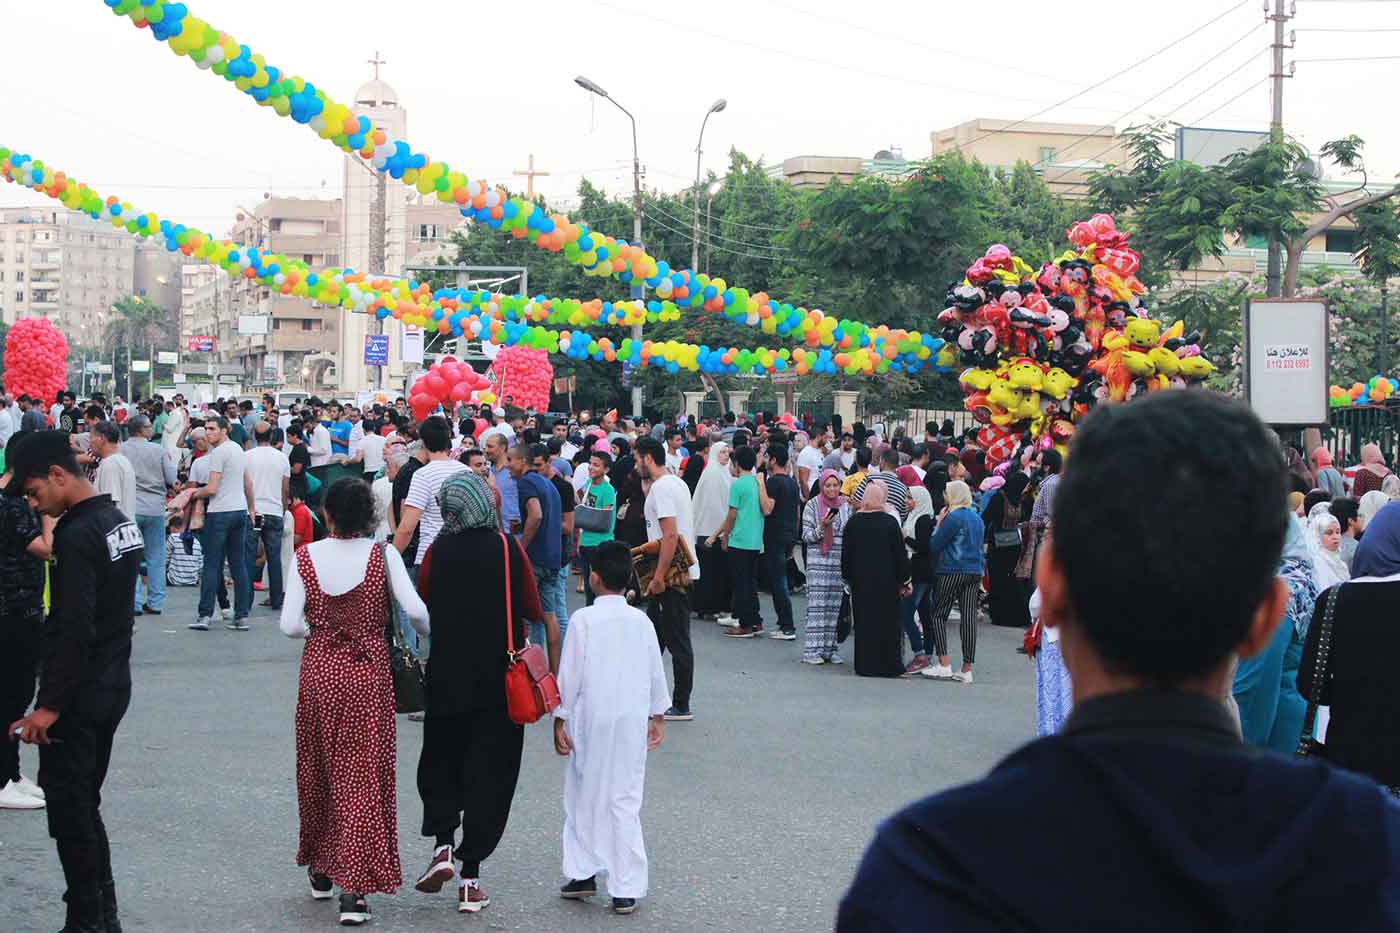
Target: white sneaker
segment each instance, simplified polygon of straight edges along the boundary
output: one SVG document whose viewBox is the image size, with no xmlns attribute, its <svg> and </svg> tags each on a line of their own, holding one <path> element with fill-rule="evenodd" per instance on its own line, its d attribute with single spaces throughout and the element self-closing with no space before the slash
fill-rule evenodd
<svg viewBox="0 0 1400 933">
<path fill-rule="evenodd" d="M 828 658 L 827 658 L 825 663 L 837 665 L 844 664 L 844 659 L 838 654 L 833 654 Z"/>
<path fill-rule="evenodd" d="M 46 795 L 42 788 L 36 783 L 21 775 L 18 781 L 14 782 L 20 791 L 41 800 L 46 800 Z"/>
<path fill-rule="evenodd" d="M 0 809 L 27 810 L 33 810 L 45 808 L 46 804 L 44 800 L 30 795 L 22 791 L 16 782 L 10 780 L 0 790 Z"/>
<path fill-rule="evenodd" d="M 232 607 L 226 607 L 221 610 L 222 619 L 227 620 L 232 620 L 234 616 L 234 611 Z"/>
<path fill-rule="evenodd" d="M 933 664 L 917 672 L 922 676 L 937 680 L 951 680 L 955 679 L 952 669 L 949 665 L 943 665 Z"/>
<path fill-rule="evenodd" d="M 821 665 L 826 663 L 825 659 L 819 656 L 812 658 L 805 657 L 801 659 L 801 663 L 812 665 Z"/>
<path fill-rule="evenodd" d="M 739 620 L 735 617 L 727 613 L 717 617 L 716 621 L 721 627 L 732 628 L 737 628 L 740 624 Z"/>
<path fill-rule="evenodd" d="M 974 679 L 972 671 L 960 671 L 952 675 L 952 679 L 963 684 L 972 684 Z"/>
</svg>

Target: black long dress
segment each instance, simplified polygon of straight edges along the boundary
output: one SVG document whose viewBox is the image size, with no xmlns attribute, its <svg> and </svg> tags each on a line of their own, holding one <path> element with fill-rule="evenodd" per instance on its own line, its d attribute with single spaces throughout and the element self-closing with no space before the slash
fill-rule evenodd
<svg viewBox="0 0 1400 933">
<path fill-rule="evenodd" d="M 902 645 L 903 639 L 899 612 L 900 588 L 910 579 L 910 566 L 899 523 L 886 512 L 858 512 L 850 518 L 844 530 L 841 573 L 852 592 L 854 663 L 855 673 L 862 676 L 896 677 L 903 674 Z"/>
<path fill-rule="evenodd" d="M 1030 518 L 1029 510 L 1022 505 L 1008 503 L 1005 492 L 998 492 L 992 497 L 983 515 L 988 547 L 988 566 L 989 589 L 987 607 L 991 623 L 998 626 L 1024 628 L 1030 625 L 1029 609 L 1030 581 L 1017 579 L 1014 573 L 1020 552 L 1018 547 L 996 547 L 992 536 L 995 531 L 1003 529 L 1006 524 L 1008 508 L 1015 513 L 1010 518 L 1011 527 Z"/>
</svg>

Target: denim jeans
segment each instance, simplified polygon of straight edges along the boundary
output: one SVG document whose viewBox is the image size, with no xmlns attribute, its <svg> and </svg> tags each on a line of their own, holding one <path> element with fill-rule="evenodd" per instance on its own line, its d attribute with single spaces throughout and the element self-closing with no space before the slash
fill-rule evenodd
<svg viewBox="0 0 1400 933">
<path fill-rule="evenodd" d="M 283 534 L 283 517 L 264 514 L 259 516 L 262 522 L 262 529 L 249 528 L 246 538 L 246 566 L 251 577 L 255 573 L 257 545 L 260 539 L 263 545 L 269 581 L 269 600 L 273 608 L 279 608 L 283 602 L 284 590 L 281 556 L 281 546 Z"/>
<path fill-rule="evenodd" d="M 761 558 L 765 568 L 779 627 L 783 632 L 791 632 L 795 631 L 787 570 L 788 558 L 791 547 L 765 543 Z"/>
<path fill-rule="evenodd" d="M 920 624 L 916 619 L 917 611 L 924 602 L 931 598 L 932 584 L 925 582 L 916 582 L 912 584 L 913 590 L 911 595 L 901 599 L 900 605 L 901 619 L 913 653 L 917 655 L 925 653 L 925 641 Z"/>
<path fill-rule="evenodd" d="M 412 656 L 421 662 L 427 662 L 430 652 L 430 635 L 420 635 L 413 627 L 405 611 L 396 599 L 391 599 L 390 603 L 405 644 Z M 419 569 L 417 564 L 406 564 L 406 569 L 410 580 L 416 589 Z"/>
<path fill-rule="evenodd" d="M 560 569 L 532 565 L 543 612 L 555 614 L 559 628 L 561 646 L 567 625 L 567 614 L 560 615 L 557 608 L 564 598 L 563 588 L 564 584 Z M 542 620 L 530 621 L 529 631 L 531 642 L 547 649 L 546 628 Z"/>
<path fill-rule="evenodd" d="M 135 521 L 142 534 L 144 551 L 144 570 L 147 581 L 145 599 L 142 598 L 143 587 L 139 576 L 136 584 L 134 609 L 139 614 L 144 604 L 158 610 L 163 608 L 166 595 L 165 547 L 166 543 L 165 520 L 163 515 L 135 515 Z"/>
<path fill-rule="evenodd" d="M 250 533 L 248 513 L 242 509 L 234 511 L 207 513 L 203 530 L 204 564 L 198 613 L 200 618 L 212 617 L 218 588 L 222 578 L 223 564 L 227 559 L 234 587 L 233 598 L 235 619 L 244 619 L 249 615 L 252 601 L 251 583 L 246 564 L 246 539 Z"/>
</svg>

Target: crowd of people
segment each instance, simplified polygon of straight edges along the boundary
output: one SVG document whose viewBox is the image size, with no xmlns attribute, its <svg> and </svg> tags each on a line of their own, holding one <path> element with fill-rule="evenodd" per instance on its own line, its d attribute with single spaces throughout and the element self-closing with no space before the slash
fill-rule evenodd
<svg viewBox="0 0 1400 933">
<path fill-rule="evenodd" d="M 640 814 L 646 755 L 662 741 L 665 722 L 694 719 L 693 620 L 717 624 L 728 639 L 801 641 L 792 658 L 808 665 L 840 665 L 848 637 L 854 674 L 973 684 L 979 619 L 1019 630 L 1036 669 L 1038 734 L 1068 735 L 1102 671 L 1123 662 L 1143 683 L 1182 684 L 1217 661 L 1158 632 L 1097 642 L 1108 606 L 1086 581 L 1085 542 L 1072 537 L 1073 554 L 1052 556 L 1065 508 L 1126 521 L 1134 500 L 1093 501 L 1059 450 L 1029 443 L 990 470 L 973 432 L 929 422 L 920 438 L 859 423 L 738 414 L 659 421 L 462 405 L 414 420 L 403 400 L 363 407 L 312 398 L 280 410 L 272 397 L 195 406 L 180 396 L 131 404 L 63 395 L 48 412 L 25 397 L 0 400 L 0 440 L 6 444 L 5 496 L 0 501 L 0 552 L 13 684 L 6 709 L 22 737 L 42 745 L 41 784 L 25 779 L 9 744 L 0 807 L 47 809 L 69 887 L 69 929 L 118 930 L 108 844 L 95 801 L 129 692 L 132 617 L 163 614 L 169 585 L 200 587 L 192 631 L 246 631 L 257 591 L 288 637 L 305 639 L 295 723 L 300 830 L 297 857 L 315 899 L 339 897 L 342 924 L 369 920 L 368 896 L 398 889 L 395 698 L 388 653 L 400 639 L 424 678 L 423 738 L 416 780 L 432 854 L 413 886 L 431 894 L 456 881 L 458 910 L 473 914 L 490 904 L 480 876 L 505 831 L 519 775 L 524 727 L 508 715 L 501 682 L 518 647 L 541 646 L 563 696 L 554 718 L 556 751 L 567 757 L 562 897 L 590 898 L 604 873 L 615 911 L 630 914 L 648 887 Z M 1337 470 L 1324 448 L 1309 459 L 1286 445 L 1275 458 L 1279 483 L 1292 484 L 1276 576 L 1279 596 L 1250 595 L 1286 617 L 1266 638 L 1256 623 L 1219 652 L 1235 665 L 1217 699 L 1248 743 L 1291 753 L 1300 743 L 1389 787 L 1400 786 L 1399 707 L 1383 688 L 1385 623 L 1400 594 L 1400 483 L 1372 444 L 1355 469 Z M 1142 578 L 1198 559 L 1180 539 L 1151 534 Z M 1250 433 L 1249 415 L 1208 409 L 1195 415 Z M 44 562 L 55 553 L 48 621 L 44 623 Z M 876 917 L 882 909 L 851 899 L 843 918 Z M 1142 645 L 1181 656 L 1177 664 L 1141 660 Z M 65 680 L 93 709 L 63 707 Z M 565 597 L 571 584 L 586 605 L 571 618 Z M 1060 642 L 1082 626 L 1079 656 Z M 958 624 L 958 665 L 948 649 L 951 622 Z M 460 612 L 461 592 L 472 592 L 472 613 Z M 66 638 L 90 653 L 79 665 Z M 1241 605 L 1217 610 L 1254 619 Z M 1250 546 L 1271 547 L 1261 530 Z M 671 654 L 672 687 L 661 668 Z"/>
</svg>

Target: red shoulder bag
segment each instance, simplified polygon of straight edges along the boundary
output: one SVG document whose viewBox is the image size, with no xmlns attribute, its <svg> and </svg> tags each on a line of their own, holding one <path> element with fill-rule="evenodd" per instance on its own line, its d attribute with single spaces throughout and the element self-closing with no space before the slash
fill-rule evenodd
<svg viewBox="0 0 1400 933">
<path fill-rule="evenodd" d="M 508 717 L 516 724 L 524 725 L 536 722 L 559 705 L 561 701 L 556 678 L 550 670 L 546 653 L 541 646 L 531 644 L 527 639 L 524 647 L 518 651 L 514 650 L 513 630 L 514 626 L 509 543 L 504 533 L 502 538 L 505 563 L 505 598 L 508 645 L 508 664 L 505 676 L 505 689 Z"/>
</svg>

